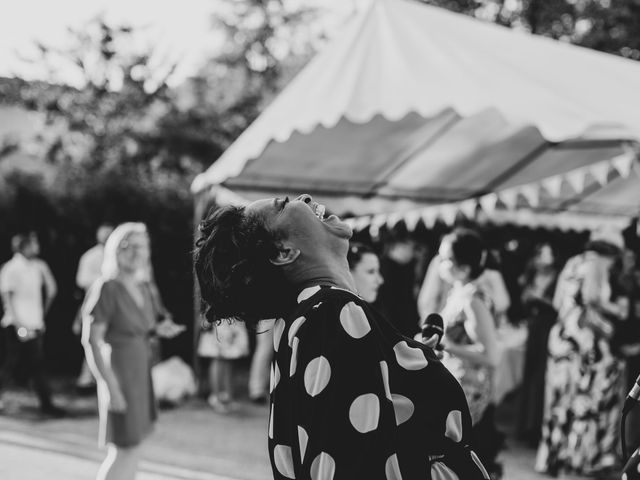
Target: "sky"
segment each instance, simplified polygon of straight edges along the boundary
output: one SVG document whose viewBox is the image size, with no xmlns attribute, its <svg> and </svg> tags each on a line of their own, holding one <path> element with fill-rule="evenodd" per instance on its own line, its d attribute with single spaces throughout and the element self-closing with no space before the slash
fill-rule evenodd
<svg viewBox="0 0 640 480">
<path fill-rule="evenodd" d="M 68 36 L 67 31 L 69 27 L 78 28 L 94 17 L 103 14 L 108 20 L 126 23 L 136 27 L 145 27 L 145 41 L 154 44 L 165 55 L 174 60 L 179 60 L 179 68 L 173 78 L 173 83 L 178 83 L 195 71 L 204 57 L 215 50 L 220 44 L 220 36 L 215 34 L 210 27 L 210 18 L 216 7 L 217 0 L 21 0 L 11 2 L 11 6 L 5 5 L 0 20 L 0 76 L 18 76 L 28 79 L 39 79 L 50 80 L 41 68 L 24 61 L 20 57 L 33 57 L 35 40 L 50 45 L 63 47 Z M 362 0 L 297 0 L 303 3 L 322 6 L 327 12 L 325 20 L 331 29 L 348 15 Z M 65 82 L 74 84 L 75 80 L 70 72 L 57 72 Z"/>
</svg>

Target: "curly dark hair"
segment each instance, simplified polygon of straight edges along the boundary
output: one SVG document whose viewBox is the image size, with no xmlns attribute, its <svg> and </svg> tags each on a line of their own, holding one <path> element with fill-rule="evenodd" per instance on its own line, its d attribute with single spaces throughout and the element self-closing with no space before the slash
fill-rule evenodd
<svg viewBox="0 0 640 480">
<path fill-rule="evenodd" d="M 212 209 L 199 226 L 200 237 L 196 240 L 194 255 L 194 266 L 200 290 L 202 303 L 202 311 L 208 323 L 217 323 L 226 319 L 236 319 L 244 321 L 248 327 L 255 328 L 259 320 L 285 316 L 295 299 L 292 286 L 285 278 L 281 268 L 274 265 L 269 261 L 277 256 L 276 238 L 262 223 L 260 218 L 246 213 L 244 207 L 225 206 L 216 209 Z"/>
<path fill-rule="evenodd" d="M 477 279 L 484 271 L 486 266 L 487 250 L 485 244 L 479 234 L 472 230 L 465 228 L 457 228 L 443 238 L 442 242 L 448 242 L 451 246 L 453 259 L 457 265 L 470 267 L 470 279 Z"/>
</svg>

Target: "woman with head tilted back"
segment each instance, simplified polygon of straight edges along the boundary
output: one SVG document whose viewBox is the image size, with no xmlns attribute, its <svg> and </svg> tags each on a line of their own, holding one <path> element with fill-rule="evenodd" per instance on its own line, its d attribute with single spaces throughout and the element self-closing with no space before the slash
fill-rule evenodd
<svg viewBox="0 0 640 480">
<path fill-rule="evenodd" d="M 243 208 L 229 206 L 217 210 L 202 223 L 195 256 L 195 266 L 207 316 L 212 321 L 234 317 L 252 324 L 263 318 L 278 318 L 274 328 L 274 359 L 272 367 L 271 401 L 268 431 L 270 457 L 275 479 L 417 479 L 421 478 L 470 480 L 488 478 L 479 460 L 468 446 L 471 421 L 464 395 L 459 385 L 428 347 L 402 336 L 356 294 L 347 259 L 351 229 L 335 215 L 324 218 L 324 208 L 306 194 L 294 199 L 280 198 L 257 201 Z"/>
<path fill-rule="evenodd" d="M 149 240 L 145 225 L 141 223 L 125 223 L 118 226 L 109 237 L 105 245 L 101 278 L 90 288 L 82 308 L 83 318 L 83 341 L 89 364 L 98 381 L 98 397 L 100 421 L 100 444 L 108 444 L 108 454 L 98 473 L 97 480 L 132 480 L 135 476 L 140 454 L 140 445 L 151 431 L 156 418 L 156 404 L 151 382 L 152 353 L 150 340 L 154 336 L 173 337 L 184 329 L 167 319 L 156 325 L 157 318 L 165 313 L 152 281 Z"/>
</svg>

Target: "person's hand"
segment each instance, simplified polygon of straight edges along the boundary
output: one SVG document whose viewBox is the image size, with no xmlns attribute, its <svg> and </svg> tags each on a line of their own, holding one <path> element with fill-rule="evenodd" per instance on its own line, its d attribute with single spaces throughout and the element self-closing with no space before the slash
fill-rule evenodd
<svg viewBox="0 0 640 480">
<path fill-rule="evenodd" d="M 438 344 L 439 340 L 439 334 L 435 334 L 433 335 L 427 339 L 423 339 L 422 342 L 423 343 L 427 346 L 435 350 L 435 349 Z"/>
<path fill-rule="evenodd" d="M 184 325 L 179 325 L 173 322 L 173 321 L 169 316 L 161 322 L 157 324 L 156 328 L 156 332 L 159 337 L 168 339 L 173 338 L 187 329 Z"/>
<path fill-rule="evenodd" d="M 620 348 L 621 353 L 622 352 L 625 357 L 633 357 L 639 355 L 640 355 L 640 342 L 635 344 L 622 345 Z"/>
<path fill-rule="evenodd" d="M 120 388 L 114 386 L 109 389 L 109 411 L 116 413 L 122 413 L 126 412 L 127 407 L 127 403 L 125 398 Z"/>
</svg>

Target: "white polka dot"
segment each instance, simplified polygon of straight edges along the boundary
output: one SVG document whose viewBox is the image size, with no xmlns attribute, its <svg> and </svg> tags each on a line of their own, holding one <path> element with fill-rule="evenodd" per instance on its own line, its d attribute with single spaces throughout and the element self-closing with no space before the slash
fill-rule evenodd
<svg viewBox="0 0 640 480">
<path fill-rule="evenodd" d="M 429 364 L 422 350 L 418 348 L 411 347 L 404 341 L 400 341 L 393 347 L 399 365 L 408 370 L 419 370 L 424 368 Z"/>
<path fill-rule="evenodd" d="M 361 307 L 352 302 L 350 302 L 343 307 L 340 313 L 340 321 L 342 326 L 347 333 L 349 335 L 354 338 L 359 339 L 365 336 L 371 329 L 365 313 Z"/>
<path fill-rule="evenodd" d="M 378 398 L 375 394 L 369 393 L 357 397 L 352 403 L 349 410 L 349 418 L 352 425 L 359 433 L 366 433 L 375 430 L 378 426 L 380 411 L 380 404 Z"/>
<path fill-rule="evenodd" d="M 298 349 L 299 340 L 296 336 L 293 340 L 292 351 L 290 363 L 290 369 L 289 374 L 291 378 L 295 373 L 297 367 L 297 363 Z"/>
<path fill-rule="evenodd" d="M 404 396 L 397 394 L 392 394 L 392 398 L 393 404 L 396 420 L 396 424 L 400 425 L 405 422 L 413 415 L 415 408 L 413 402 L 408 398 Z"/>
<path fill-rule="evenodd" d="M 310 361 L 305 370 L 304 379 L 305 388 L 308 394 L 314 397 L 321 393 L 328 384 L 331 376 L 331 368 L 328 361 L 325 357 L 321 356 Z"/>
<path fill-rule="evenodd" d="M 445 436 L 457 443 L 461 441 L 462 437 L 462 416 L 461 411 L 457 410 L 452 410 L 448 415 L 446 421 L 446 427 Z"/>
<path fill-rule="evenodd" d="M 396 454 L 392 454 L 387 460 L 385 466 L 385 470 L 386 480 L 402 480 L 402 477 L 400 471 L 398 459 Z"/>
<path fill-rule="evenodd" d="M 275 405 L 271 404 L 270 414 L 269 421 L 269 426 L 268 430 L 269 438 L 273 439 L 274 417 L 273 419 L 274 413 L 274 406 Z"/>
<path fill-rule="evenodd" d="M 292 323 L 289 329 L 288 336 L 288 345 L 292 347 L 292 341 L 302 324 L 305 322 L 306 318 L 304 317 L 299 317 Z"/>
<path fill-rule="evenodd" d="M 432 480 L 460 480 L 458 476 L 448 467 L 444 463 L 440 462 L 435 462 L 431 468 L 431 476 Z"/>
<path fill-rule="evenodd" d="M 313 286 L 315 287 L 310 287 L 303 290 L 302 291 L 297 298 L 297 302 L 300 303 L 308 299 L 318 292 L 321 288 L 320 286 Z"/>
<path fill-rule="evenodd" d="M 313 460 L 310 471 L 311 479 L 314 480 L 333 480 L 335 472 L 335 462 L 329 454 L 322 452 Z"/>
<path fill-rule="evenodd" d="M 270 393 L 273 393 L 279 382 L 280 378 L 280 371 L 276 361 L 275 363 L 275 360 L 272 364 L 271 374 L 270 379 Z"/>
<path fill-rule="evenodd" d="M 490 478 L 489 474 L 485 468 L 481 461 L 477 455 L 474 451 L 470 451 L 470 454 L 472 459 L 481 472 L 485 480 L 490 480 Z"/>
<path fill-rule="evenodd" d="M 285 321 L 281 318 L 275 322 L 274 327 L 273 337 L 274 345 L 274 351 L 277 352 L 280 344 L 281 338 L 285 328 Z"/>
<path fill-rule="evenodd" d="M 285 477 L 291 479 L 295 479 L 295 477 L 291 447 L 282 445 L 276 445 L 273 453 L 275 466 L 279 473 Z"/>
<path fill-rule="evenodd" d="M 387 398 L 392 401 L 392 396 L 390 390 L 389 377 L 388 366 L 386 362 L 381 360 L 380 365 L 384 389 L 386 398 Z"/>
<path fill-rule="evenodd" d="M 298 426 L 297 428 L 298 432 L 298 437 L 300 449 L 300 456 L 301 462 L 304 462 L 304 457 L 305 455 L 308 442 L 308 435 L 306 431 L 303 427 Z"/>
<path fill-rule="evenodd" d="M 628 477 L 626 473 L 623 473 L 622 478 L 621 476 L 621 480 L 628 480 Z"/>
</svg>

